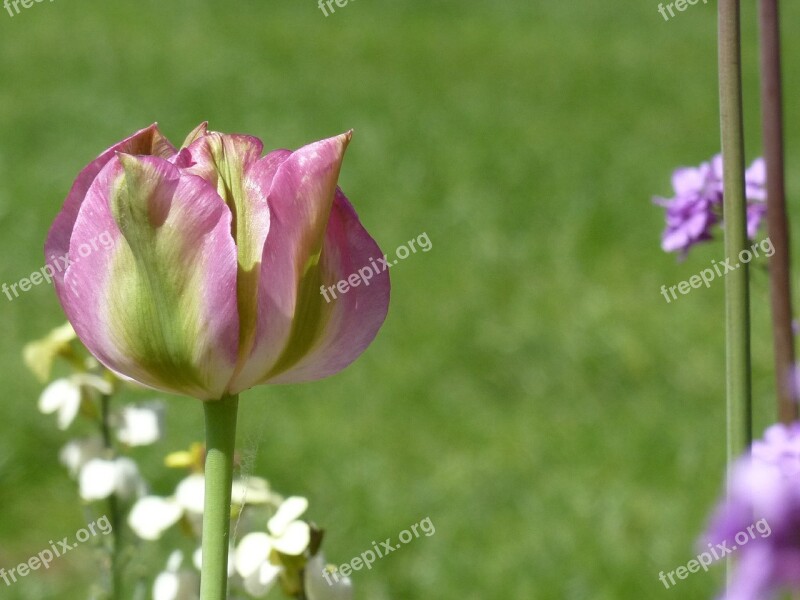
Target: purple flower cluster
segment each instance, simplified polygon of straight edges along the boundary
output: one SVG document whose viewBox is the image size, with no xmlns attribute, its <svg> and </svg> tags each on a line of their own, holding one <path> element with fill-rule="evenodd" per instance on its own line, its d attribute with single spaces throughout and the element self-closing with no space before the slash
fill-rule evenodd
<svg viewBox="0 0 800 600">
<path fill-rule="evenodd" d="M 774 425 L 767 429 L 762 440 L 754 442 L 749 455 L 740 459 L 733 467 L 729 476 L 728 497 L 717 510 L 707 533 L 707 542 L 724 548 L 737 558 L 736 569 L 722 600 L 766 600 L 774 597 L 784 588 L 800 589 L 800 422 L 789 426 L 781 424 Z M 769 524 L 758 530 L 761 535 L 743 535 L 742 532 L 752 532 L 755 523 Z"/>
<path fill-rule="evenodd" d="M 682 167 L 675 170 L 672 176 L 672 185 L 675 196 L 669 199 L 656 197 L 653 202 L 666 208 L 666 228 L 662 235 L 662 249 L 667 252 L 680 252 L 683 257 L 693 245 L 712 239 L 712 227 L 721 221 L 723 191 L 722 158 L 719 154 L 697 167 Z M 745 193 L 747 201 L 747 232 L 750 239 L 754 238 L 766 212 L 766 173 L 764 160 L 758 157 L 745 172 Z"/>
</svg>

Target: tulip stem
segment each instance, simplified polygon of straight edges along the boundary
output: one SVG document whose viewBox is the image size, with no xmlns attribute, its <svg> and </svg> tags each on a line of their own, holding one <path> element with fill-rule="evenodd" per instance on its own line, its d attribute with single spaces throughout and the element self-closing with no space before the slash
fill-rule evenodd
<svg viewBox="0 0 800 600">
<path fill-rule="evenodd" d="M 227 582 L 231 508 L 231 493 L 238 408 L 238 395 L 225 396 L 217 401 L 204 401 L 206 438 L 205 485 L 205 498 L 202 541 L 201 600 L 225 600 L 227 596 Z"/>
</svg>

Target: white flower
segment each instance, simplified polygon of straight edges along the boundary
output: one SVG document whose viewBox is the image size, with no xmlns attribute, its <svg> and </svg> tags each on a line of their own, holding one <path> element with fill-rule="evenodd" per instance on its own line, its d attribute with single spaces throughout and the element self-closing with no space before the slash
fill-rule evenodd
<svg viewBox="0 0 800 600">
<path fill-rule="evenodd" d="M 175 551 L 169 557 L 166 570 L 160 573 L 155 580 L 153 590 L 153 600 L 197 600 L 199 596 L 200 579 L 196 572 L 186 569 L 180 569 L 184 557 L 180 551 Z"/>
<path fill-rule="evenodd" d="M 101 500 L 115 494 L 123 499 L 128 499 L 143 492 L 144 485 L 136 465 L 131 459 L 124 457 L 119 457 L 111 460 L 99 458 L 90 459 L 82 468 L 79 475 L 79 491 L 81 498 L 87 501 Z"/>
<path fill-rule="evenodd" d="M 204 508 L 205 478 L 203 474 L 192 474 L 180 482 L 176 488 L 175 495 L 177 501 L 187 512 L 202 516 Z"/>
<path fill-rule="evenodd" d="M 67 443 L 59 452 L 59 459 L 62 464 L 67 467 L 71 476 L 76 477 L 84 465 L 91 460 L 99 457 L 104 454 L 104 447 L 102 438 L 97 436 L 87 438 L 72 440 Z"/>
<path fill-rule="evenodd" d="M 174 499 L 154 496 L 147 496 L 138 500 L 132 508 L 128 518 L 128 522 L 131 528 L 140 538 L 151 541 L 159 539 L 164 531 L 179 521 L 184 511 L 183 507 Z"/>
<path fill-rule="evenodd" d="M 352 600 L 353 594 L 352 583 L 350 579 L 336 572 L 335 567 L 327 565 L 321 552 L 308 560 L 304 573 L 304 586 L 307 600 Z"/>
<path fill-rule="evenodd" d="M 119 414 L 120 425 L 117 434 L 119 441 L 129 446 L 141 446 L 153 444 L 163 436 L 163 416 L 164 408 L 162 403 L 152 403 L 144 406 L 127 406 L 122 409 Z"/>
<path fill-rule="evenodd" d="M 232 487 L 232 504 L 243 506 L 246 504 L 253 505 L 267 504 L 276 500 L 276 496 L 271 490 L 269 484 L 264 478 L 252 476 L 235 480 Z"/>
<path fill-rule="evenodd" d="M 66 430 L 78 414 L 81 402 L 81 388 L 71 379 L 62 378 L 54 381 L 47 386 L 40 395 L 38 406 L 41 413 L 48 414 L 57 413 L 57 422 L 59 429 Z"/>
<path fill-rule="evenodd" d="M 147 540 L 158 540 L 166 530 L 185 516 L 194 524 L 199 526 L 204 507 L 205 479 L 203 474 L 192 474 L 182 480 L 178 485 L 173 496 L 165 498 L 154 496 L 149 496 L 139 499 L 132 509 L 128 521 L 134 532 L 141 538 Z M 240 480 L 233 481 L 233 504 L 262 504 L 272 497 L 268 492 L 268 482 L 254 476 L 246 481 Z"/>
<path fill-rule="evenodd" d="M 270 534 L 272 545 L 276 550 L 284 554 L 295 556 L 302 554 L 310 543 L 310 526 L 305 522 L 298 519 L 308 509 L 308 499 L 297 496 L 293 496 L 286 499 L 279 507 L 275 514 L 267 523 L 267 528 Z"/>
<path fill-rule="evenodd" d="M 113 391 L 111 384 L 98 376 L 87 374 L 77 374 L 67 378 L 57 379 L 48 385 L 43 391 L 39 398 L 38 407 L 40 411 L 45 414 L 57 413 L 57 422 L 59 429 L 65 430 L 72 424 L 80 409 L 82 397 L 82 387 L 88 387 L 93 388 L 104 394 L 109 394 Z"/>
<path fill-rule="evenodd" d="M 253 596 L 261 597 L 267 594 L 274 584 L 283 568 L 270 562 L 270 556 L 273 550 L 285 555 L 300 556 L 306 551 L 310 542 L 310 526 L 299 518 L 308 508 L 308 500 L 302 497 L 293 496 L 282 502 L 273 516 L 267 523 L 267 532 L 254 532 L 243 537 L 236 550 L 234 562 L 236 571 L 243 579 L 245 590 Z"/>
<path fill-rule="evenodd" d="M 234 565 L 237 573 L 242 577 L 245 590 L 251 595 L 257 597 L 263 597 L 270 591 L 282 570 L 280 566 L 274 565 L 269 561 L 269 556 L 272 549 L 271 539 L 268 534 L 261 532 L 247 534 L 241 541 L 234 554 Z"/>
</svg>

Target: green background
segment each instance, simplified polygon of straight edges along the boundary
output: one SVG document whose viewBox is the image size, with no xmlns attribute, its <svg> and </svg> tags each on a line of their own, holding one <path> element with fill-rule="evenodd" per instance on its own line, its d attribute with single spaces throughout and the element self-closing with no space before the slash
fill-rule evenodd
<svg viewBox="0 0 800 600">
<path fill-rule="evenodd" d="M 0 282 L 13 283 L 43 266 L 43 238 L 77 172 L 101 150 L 155 120 L 176 144 L 202 119 L 215 130 L 256 134 L 270 147 L 294 147 L 354 128 L 340 183 L 386 253 L 425 231 L 432 251 L 413 255 L 393 268 L 390 316 L 375 342 L 358 362 L 334 378 L 310 384 L 252 389 L 243 395 L 239 447 L 255 452 L 255 471 L 284 493 L 308 496 L 313 520 L 327 527 L 327 558 L 341 563 L 428 516 L 436 526 L 436 535 L 421 538 L 354 576 L 358 598 L 521 598 L 607 600 L 712 596 L 721 583 L 722 569 L 694 575 L 667 592 L 656 577 L 693 559 L 696 540 L 721 489 L 724 459 L 723 282 L 666 303 L 658 288 L 687 279 L 723 255 L 720 241 L 697 248 L 683 264 L 658 248 L 664 212 L 649 201 L 654 194 L 668 194 L 672 168 L 705 160 L 719 148 L 714 5 L 699 3 L 665 23 L 653 0 L 634 3 L 412 0 L 357 0 L 326 18 L 312 0 L 117 2 L 55 0 L 0 18 Z M 35 408 L 41 386 L 21 363 L 21 346 L 62 322 L 63 315 L 51 287 L 42 284 L 12 302 L 0 295 L 0 378 L 0 567 L 12 567 L 87 523 L 73 483 L 56 460 L 58 450 L 75 432 L 62 432 Z M 84 598 L 97 569 L 91 551 L 82 547 L 7 589 L 0 581 L 0 598 L 19 599 Z M 182 475 L 159 467 L 162 456 L 202 437 L 202 410 L 196 400 L 170 398 L 167 439 L 135 454 L 156 493 L 169 494 Z M 753 276 L 755 385 L 758 431 L 774 419 L 766 275 L 757 267 Z M 760 153 L 755 10 L 749 2 L 744 11 L 744 69 L 748 161 Z M 800 38 L 785 39 L 789 192 L 799 190 L 796 63 Z M 800 7 L 785 3 L 785 30 L 800 19 Z"/>
</svg>

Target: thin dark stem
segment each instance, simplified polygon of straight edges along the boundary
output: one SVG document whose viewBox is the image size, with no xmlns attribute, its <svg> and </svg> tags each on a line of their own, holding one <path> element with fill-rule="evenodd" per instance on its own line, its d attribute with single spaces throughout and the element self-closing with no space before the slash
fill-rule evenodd
<svg viewBox="0 0 800 600">
<path fill-rule="evenodd" d="M 118 499 L 115 493 L 108 497 L 108 508 L 112 529 L 112 543 L 110 567 L 111 599 L 116 600 L 122 596 L 122 582 L 120 561 L 122 541 L 121 522 L 121 514 Z M 109 451 L 113 451 L 113 442 L 111 434 L 110 417 L 110 403 L 112 398 L 104 393 L 101 397 L 101 428 L 104 446 Z"/>
<path fill-rule="evenodd" d="M 785 195 L 780 34 L 778 0 L 760 0 L 759 9 L 761 47 L 761 94 L 764 155 L 767 169 L 767 222 L 768 236 L 775 250 L 770 260 L 770 283 L 777 405 L 779 419 L 786 424 L 798 419 L 798 408 L 793 378 L 794 350 L 790 273 L 789 230 L 786 211 Z"/>
</svg>

